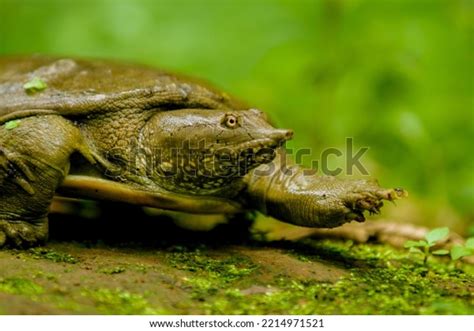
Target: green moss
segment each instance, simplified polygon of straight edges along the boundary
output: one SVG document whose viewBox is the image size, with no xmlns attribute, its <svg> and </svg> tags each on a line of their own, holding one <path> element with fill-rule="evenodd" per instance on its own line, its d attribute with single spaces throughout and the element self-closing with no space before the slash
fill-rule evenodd
<svg viewBox="0 0 474 331">
<path fill-rule="evenodd" d="M 191 298 L 203 301 L 213 295 L 226 290 L 235 283 L 239 283 L 247 279 L 257 270 L 258 266 L 245 256 L 227 256 L 218 258 L 210 256 L 206 253 L 206 247 L 202 247 L 198 249 L 188 250 L 180 246 L 179 250 L 170 254 L 167 261 L 175 268 L 191 272 L 196 275 L 192 277 L 184 277 L 183 282 L 184 288 L 191 291 Z"/>
<path fill-rule="evenodd" d="M 39 285 L 30 280 L 22 278 L 11 277 L 11 278 L 0 279 L 0 292 L 3 292 L 13 294 L 17 294 L 31 296 L 35 296 L 43 293 L 44 289 Z"/>
<path fill-rule="evenodd" d="M 33 248 L 28 250 L 28 253 L 33 257 L 37 259 L 44 259 L 59 263 L 64 263 L 75 264 L 79 261 L 76 258 L 67 253 L 58 252 L 51 249 L 44 248 L 40 247 L 41 248 Z"/>
<path fill-rule="evenodd" d="M 129 266 L 135 271 L 145 274 L 148 272 L 151 267 L 141 263 L 136 264 Z"/>
<path fill-rule="evenodd" d="M 160 259 L 158 264 L 125 263 L 119 259 L 110 267 L 99 269 L 107 274 L 119 273 L 126 269 L 128 277 L 117 277 L 118 284 L 110 284 L 93 269 L 86 269 L 79 263 L 60 266 L 72 273 L 79 272 L 78 278 L 73 275 L 48 273 L 47 268 L 35 269 L 25 269 L 31 276 L 20 274 L 14 278 L 0 278 L 0 292 L 29 296 L 33 301 L 43 303 L 72 312 L 85 313 L 124 314 L 186 314 L 191 313 L 206 314 L 474 314 L 474 266 L 463 263 L 456 266 L 447 258 L 431 258 L 425 267 L 422 257 L 410 255 L 406 251 L 393 249 L 387 246 L 370 244 L 356 245 L 350 242 L 310 239 L 296 242 L 265 243 L 266 250 L 273 246 L 278 250 L 283 250 L 312 266 L 309 270 L 317 272 L 321 261 L 332 261 L 347 271 L 335 284 L 302 278 L 303 273 L 293 276 L 291 270 L 283 275 L 270 274 L 238 250 L 214 249 L 204 245 L 198 247 L 186 245 L 159 253 Z M 90 285 L 91 277 L 98 277 L 97 289 L 82 290 L 77 285 Z M 150 292 L 136 292 L 135 286 L 144 282 L 154 282 L 145 286 Z M 46 266 L 51 264 L 47 261 L 34 261 L 26 259 L 27 262 Z M 163 256 L 168 264 L 174 267 L 174 271 L 168 267 L 162 268 Z M 153 271 L 153 275 L 145 276 L 147 270 Z M 168 295 L 174 298 L 169 302 Z M 163 309 L 162 304 L 171 311 Z M 22 253 L 25 257 L 31 253 Z"/>
<path fill-rule="evenodd" d="M 104 289 L 88 290 L 83 291 L 82 295 L 92 300 L 95 304 L 98 310 L 105 314 L 131 315 L 140 314 L 163 314 L 167 312 L 162 309 L 151 307 L 149 303 L 142 295 L 130 293 L 119 289 L 112 290 L 102 288 Z"/>
<path fill-rule="evenodd" d="M 243 256 L 234 256 L 219 258 L 212 257 L 206 254 L 202 248 L 189 251 L 181 251 L 169 253 L 168 261 L 172 266 L 178 269 L 194 272 L 199 272 L 205 274 L 206 277 L 211 278 L 220 282 L 231 282 L 242 278 L 251 274 L 256 270 L 258 266 L 254 264 L 251 260 Z"/>
<path fill-rule="evenodd" d="M 250 284 L 259 284 L 252 273 L 255 269 L 250 261 L 241 261 L 250 272 L 239 273 L 236 277 L 232 266 L 240 266 L 232 257 L 218 260 L 207 255 L 201 250 L 173 253 L 170 262 L 177 268 L 194 272 L 196 276 L 184 278 L 184 287 L 192 292 L 191 296 L 203 312 L 210 314 L 434 314 L 474 314 L 474 295 L 471 290 L 474 285 L 471 267 L 464 265 L 462 269 L 457 269 L 440 259 L 432 259 L 428 266 L 424 266 L 421 258 L 415 258 L 404 251 L 399 251 L 383 245 L 355 245 L 351 242 L 305 240 L 297 243 L 288 243 L 286 249 L 301 260 L 306 261 L 325 259 L 341 263 L 350 271 L 349 275 L 334 283 L 323 283 L 314 281 L 296 280 L 288 276 L 275 276 L 272 281 L 260 282 L 261 286 L 272 286 L 272 291 L 250 294 L 243 290 Z"/>
<path fill-rule="evenodd" d="M 191 278 L 187 277 L 183 278 L 185 290 L 187 288 L 192 289 L 191 298 L 201 300 L 201 301 L 210 296 L 217 294 L 219 290 L 222 286 L 212 278 L 195 277 Z"/>
</svg>

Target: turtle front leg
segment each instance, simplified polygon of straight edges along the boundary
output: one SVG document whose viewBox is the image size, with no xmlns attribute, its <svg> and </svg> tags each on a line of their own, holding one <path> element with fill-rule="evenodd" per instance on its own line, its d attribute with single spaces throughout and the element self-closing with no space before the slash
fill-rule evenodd
<svg viewBox="0 0 474 331">
<path fill-rule="evenodd" d="M 15 247 L 28 247 L 44 243 L 48 235 L 48 210 L 56 189 L 66 175 L 69 164 L 70 155 L 75 151 L 87 154 L 87 148 L 83 142 L 82 136 L 79 130 L 66 120 L 59 116 L 51 115 L 35 116 L 16 120 L 16 127 L 6 125 L 0 121 L 0 247 L 7 245 Z"/>
<path fill-rule="evenodd" d="M 272 167 L 265 165 L 266 169 L 273 168 L 271 172 L 265 171 L 263 167 L 257 168 L 247 175 L 247 188 L 248 200 L 253 207 L 277 219 L 300 226 L 328 228 L 336 227 L 353 220 L 360 222 L 365 220 L 364 212 L 378 213 L 383 204 L 383 200 L 393 201 L 407 195 L 402 189 L 382 189 L 375 180 L 359 180 L 341 179 L 329 176 L 309 175 L 305 169 L 296 165 L 287 168 L 281 164 L 281 158 L 277 157 L 273 162 Z"/>
</svg>

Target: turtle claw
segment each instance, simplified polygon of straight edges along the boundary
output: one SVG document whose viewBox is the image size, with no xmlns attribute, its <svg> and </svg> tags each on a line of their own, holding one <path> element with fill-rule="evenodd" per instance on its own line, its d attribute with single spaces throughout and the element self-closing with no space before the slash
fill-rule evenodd
<svg viewBox="0 0 474 331">
<path fill-rule="evenodd" d="M 346 219 L 347 221 L 351 221 L 353 220 L 359 222 L 363 222 L 365 221 L 365 217 L 362 212 L 356 211 L 352 211 L 354 212 L 348 212 L 350 213 L 346 214 Z"/>
<path fill-rule="evenodd" d="M 364 214 L 363 216 L 364 211 L 368 211 L 370 215 L 379 213 L 380 209 L 383 205 L 383 200 L 385 200 L 393 202 L 409 195 L 406 191 L 400 188 L 388 189 L 382 189 L 377 186 L 375 186 L 370 182 L 365 183 L 365 191 L 363 186 L 361 187 L 359 181 L 358 192 L 350 194 L 349 193 L 345 200 L 345 205 L 348 210 L 346 216 L 346 220 L 354 220 L 362 223 L 365 219 Z"/>
<path fill-rule="evenodd" d="M 35 195 L 35 191 L 28 181 L 23 178 L 19 177 L 14 177 L 13 179 L 14 183 L 15 183 L 24 190 L 31 195 Z"/>
<path fill-rule="evenodd" d="M 13 182 L 30 194 L 33 195 L 35 192 L 30 183 L 36 181 L 36 176 L 32 172 L 28 166 L 24 161 L 21 155 L 10 151 L 0 146 L 0 169 L 3 170 L 7 177 L 12 177 Z"/>
<path fill-rule="evenodd" d="M 23 248 L 30 247 L 42 244 L 46 241 L 48 234 L 48 223 L 47 218 L 41 218 L 33 222 L 29 222 L 21 220 L 4 220 L 0 219 L 0 248 L 4 246 L 16 247 Z"/>
<path fill-rule="evenodd" d="M 385 200 L 392 201 L 394 201 L 408 196 L 408 192 L 405 190 L 401 188 L 392 188 L 394 189 L 389 189 L 381 190 L 378 194 L 379 197 Z"/>
</svg>

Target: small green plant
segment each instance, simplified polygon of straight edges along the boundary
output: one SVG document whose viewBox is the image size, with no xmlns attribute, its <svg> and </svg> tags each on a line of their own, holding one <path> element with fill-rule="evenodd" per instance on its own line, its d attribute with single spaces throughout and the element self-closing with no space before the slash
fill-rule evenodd
<svg viewBox="0 0 474 331">
<path fill-rule="evenodd" d="M 473 225 L 469 227 L 467 233 L 468 233 L 468 237 L 474 237 L 474 225 Z"/>
<path fill-rule="evenodd" d="M 47 84 L 41 79 L 39 77 L 35 77 L 23 85 L 24 90 L 29 94 L 32 94 L 43 91 L 44 90 L 47 88 Z"/>
<path fill-rule="evenodd" d="M 470 237 L 472 238 L 467 239 L 464 245 L 455 245 L 451 248 L 450 255 L 452 260 L 454 261 L 462 259 L 464 257 L 474 255 L 474 237 Z"/>
<path fill-rule="evenodd" d="M 431 251 L 431 247 L 435 246 L 438 243 L 446 238 L 449 234 L 449 230 L 446 226 L 442 228 L 437 228 L 430 231 L 425 235 L 425 240 L 413 241 L 410 240 L 406 241 L 404 247 L 409 249 L 410 252 L 419 253 L 423 254 L 424 258 L 423 263 L 426 264 L 430 255 L 448 255 L 449 251 L 445 249 L 441 249 L 433 251 Z"/>
</svg>

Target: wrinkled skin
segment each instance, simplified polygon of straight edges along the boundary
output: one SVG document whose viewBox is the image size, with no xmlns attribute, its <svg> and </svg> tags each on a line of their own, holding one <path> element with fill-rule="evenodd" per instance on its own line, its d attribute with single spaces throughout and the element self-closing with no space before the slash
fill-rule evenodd
<svg viewBox="0 0 474 331">
<path fill-rule="evenodd" d="M 0 58 L 0 246 L 7 245 L 25 247 L 43 243 L 47 238 L 47 219 L 48 209 L 55 195 L 120 201 L 165 209 L 204 214 L 219 213 L 230 214 L 247 210 L 257 210 L 283 221 L 303 226 L 333 228 L 352 220 L 364 221 L 363 211 L 378 212 L 383 200 L 394 200 L 404 195 L 402 190 L 380 188 L 374 180 L 344 180 L 328 177 L 304 175 L 304 168 L 292 164 L 288 173 L 282 145 L 293 136 L 290 130 L 276 129 L 269 124 L 261 111 L 246 108 L 226 95 L 193 81 L 152 69 L 125 64 L 41 57 Z M 23 85 L 36 76 L 47 84 L 47 89 L 27 94 Z"/>
</svg>

